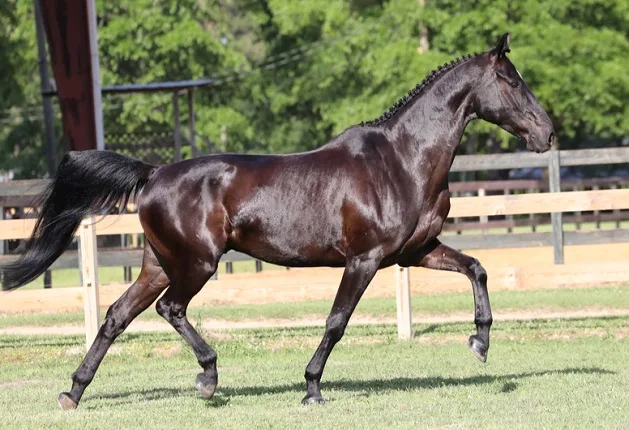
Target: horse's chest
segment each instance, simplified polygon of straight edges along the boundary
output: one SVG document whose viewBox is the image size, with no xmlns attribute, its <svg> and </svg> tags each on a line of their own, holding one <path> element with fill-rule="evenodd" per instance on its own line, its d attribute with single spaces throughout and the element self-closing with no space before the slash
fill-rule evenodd
<svg viewBox="0 0 629 430">
<path fill-rule="evenodd" d="M 450 208 L 450 203 L 449 194 L 447 190 L 441 192 L 432 205 L 426 205 L 421 210 L 418 221 L 413 233 L 403 247 L 403 252 L 413 251 L 421 248 L 439 236 L 441 232 Z"/>
</svg>

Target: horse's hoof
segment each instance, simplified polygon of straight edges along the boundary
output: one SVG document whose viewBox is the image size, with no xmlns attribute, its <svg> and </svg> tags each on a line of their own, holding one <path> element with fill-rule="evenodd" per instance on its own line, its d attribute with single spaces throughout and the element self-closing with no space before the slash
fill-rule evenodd
<svg viewBox="0 0 629 430">
<path fill-rule="evenodd" d="M 217 377 L 208 376 L 204 372 L 197 375 L 195 384 L 196 388 L 202 397 L 206 399 L 211 399 L 215 393 L 217 386 Z"/>
<path fill-rule="evenodd" d="M 476 335 L 471 335 L 468 341 L 468 345 L 470 349 L 474 354 L 481 362 L 485 363 L 487 359 L 487 354 L 488 348 L 483 341 L 479 339 Z"/>
<path fill-rule="evenodd" d="M 312 395 L 308 394 L 302 399 L 301 403 L 304 405 L 312 405 L 316 404 L 323 405 L 325 404 L 325 401 L 321 395 Z"/>
<path fill-rule="evenodd" d="M 58 402 L 60 406 L 63 410 L 72 410 L 77 408 L 78 404 L 78 402 L 74 401 L 71 397 L 69 393 L 61 393 L 58 398 Z"/>
</svg>

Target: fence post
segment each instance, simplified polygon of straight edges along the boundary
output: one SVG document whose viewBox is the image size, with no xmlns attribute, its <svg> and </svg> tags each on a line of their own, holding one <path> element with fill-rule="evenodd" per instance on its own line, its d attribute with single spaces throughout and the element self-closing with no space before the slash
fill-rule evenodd
<svg viewBox="0 0 629 430">
<path fill-rule="evenodd" d="M 482 234 L 488 234 L 488 229 L 485 227 L 488 223 L 488 216 L 480 216 L 479 219 L 480 223 L 485 225 L 482 229 Z M 486 196 L 486 191 L 484 188 L 480 188 L 479 190 L 478 188 L 478 197 L 482 197 Z"/>
<path fill-rule="evenodd" d="M 174 133 L 175 153 L 175 162 L 181 161 L 181 138 L 180 133 L 181 125 L 179 109 L 179 92 L 175 91 L 173 94 Z"/>
<path fill-rule="evenodd" d="M 513 221 L 514 218 L 513 215 L 508 215 L 504 218 L 508 221 Z M 503 191 L 504 195 L 508 195 L 510 194 L 510 190 L 508 189 L 504 189 Z M 510 226 L 508 227 L 507 228 L 507 233 L 512 233 L 513 231 L 513 230 Z"/>
<path fill-rule="evenodd" d="M 8 253 L 8 241 L 2 240 L 0 240 L 0 255 L 2 255 L 6 253 Z M 1 206 L 0 207 L 0 221 L 4 220 L 5 218 L 5 208 Z M 2 277 L 3 276 L 1 272 L 0 273 L 0 286 L 3 291 L 4 289 L 4 285 Z M 7 249 L 5 251 L 5 245 Z"/>
<path fill-rule="evenodd" d="M 396 292 L 397 313 L 398 329 L 398 338 L 402 340 L 410 340 L 412 337 L 412 317 L 411 308 L 410 285 L 410 276 L 409 269 L 396 265 L 394 267 L 395 272 Z"/>
<path fill-rule="evenodd" d="M 43 288 L 48 289 L 52 288 L 52 272 L 51 270 L 47 270 L 44 272 L 43 285 L 44 283 Z"/>
<path fill-rule="evenodd" d="M 598 230 L 600 230 L 600 225 L 601 221 L 600 216 L 600 211 L 598 210 L 594 210 L 593 212 L 594 218 L 595 216 L 596 228 Z M 592 186 L 592 190 L 597 191 L 600 189 L 599 185 L 595 184 Z"/>
<path fill-rule="evenodd" d="M 129 283 L 132 282 L 132 266 L 123 266 L 123 279 L 125 283 Z M 125 234 L 121 234 L 121 248 L 124 249 L 129 248 L 130 240 L 129 235 Z"/>
<path fill-rule="evenodd" d="M 194 158 L 198 157 L 198 149 L 196 145 L 195 119 L 194 100 L 194 89 L 189 89 L 187 93 L 188 95 L 188 104 L 189 126 L 190 142 L 192 157 Z"/>
<path fill-rule="evenodd" d="M 582 214 L 582 212 L 580 211 L 575 211 L 575 215 L 576 221 L 575 220 L 576 226 L 576 230 L 581 230 Z M 572 189 L 572 191 L 579 191 L 579 187 L 578 186 L 574 186 Z M 585 190 L 585 187 L 582 188 Z"/>
<path fill-rule="evenodd" d="M 80 228 L 80 247 L 81 265 L 82 281 L 84 293 L 84 306 L 86 333 L 86 347 L 89 349 L 97 334 L 100 322 L 98 270 L 97 255 L 97 247 L 95 225 L 96 220 L 93 216 L 82 220 Z"/>
<path fill-rule="evenodd" d="M 621 226 L 621 217 L 620 219 L 621 214 L 619 209 L 615 209 L 614 208 L 613 213 L 616 218 L 616 227 L 618 230 Z M 613 189 L 618 189 L 618 185 L 614 184 L 612 184 L 610 188 Z"/>
<path fill-rule="evenodd" d="M 562 218 L 562 213 L 558 213 L 551 213 L 552 235 L 554 251 L 554 260 L 555 264 L 564 264 L 564 240 Z M 550 192 L 555 193 L 561 192 L 560 175 L 560 152 L 554 145 L 551 151 L 549 151 L 549 160 L 548 171 Z"/>
</svg>

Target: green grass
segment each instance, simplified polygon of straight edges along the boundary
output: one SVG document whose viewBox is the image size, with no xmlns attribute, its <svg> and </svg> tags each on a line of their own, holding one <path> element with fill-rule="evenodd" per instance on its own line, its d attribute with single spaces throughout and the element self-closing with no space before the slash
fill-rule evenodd
<svg viewBox="0 0 629 430">
<path fill-rule="evenodd" d="M 560 289 L 490 292 L 490 300 L 494 312 L 519 311 L 533 311 L 540 310 L 547 311 L 578 310 L 584 307 L 597 308 L 629 309 L 629 283 L 620 286 L 592 288 Z M 332 300 L 291 303 L 281 303 L 258 305 L 220 305 L 191 308 L 188 312 L 191 321 L 199 321 L 208 318 L 236 321 L 247 319 L 267 319 L 271 318 L 292 319 L 308 317 L 325 318 L 331 307 Z M 473 296 L 470 288 L 469 292 L 459 293 L 416 295 L 412 299 L 413 313 L 426 316 L 440 315 L 463 312 L 473 316 Z M 83 313 L 71 313 L 43 314 L 0 314 L 0 327 L 35 325 L 44 326 L 59 324 L 83 324 Z M 362 299 L 356 310 L 357 313 L 378 317 L 395 317 L 396 311 L 395 298 Z M 152 306 L 138 318 L 161 320 Z M 104 318 L 104 312 L 100 315 Z"/>
<path fill-rule="evenodd" d="M 397 342 L 395 326 L 350 326 L 328 362 L 321 387 L 328 402 L 324 407 L 304 407 L 298 404 L 304 393 L 303 371 L 321 336 L 321 328 L 249 330 L 204 333 L 219 355 L 219 390 L 211 401 L 200 400 L 192 385 L 199 368 L 194 355 L 176 334 L 124 334 L 106 358 L 77 411 L 62 412 L 56 404 L 57 393 L 70 389 L 70 376 L 82 359 L 83 336 L 1 336 L 0 341 L 0 420 L 4 428 L 160 428 L 281 429 L 486 428 L 490 429 L 545 428 L 629 428 L 629 368 L 627 364 L 629 324 L 623 317 L 525 322 L 498 322 L 494 326 L 488 364 L 478 363 L 464 344 L 471 330 L 470 324 L 450 324 L 414 327 L 420 335 L 410 342 Z"/>
<path fill-rule="evenodd" d="M 52 284 L 54 288 L 75 287 L 80 286 L 80 273 L 78 269 L 59 269 L 52 271 Z M 124 283 L 123 267 L 99 267 L 98 271 L 99 275 L 99 284 L 104 285 L 115 283 Z M 255 272 L 255 261 L 242 261 L 233 263 L 233 269 L 234 273 L 244 273 Z M 43 275 L 21 288 L 23 289 L 38 289 L 43 288 Z M 268 263 L 263 263 L 263 271 L 272 270 L 285 269 L 280 266 L 273 265 Z M 132 278 L 135 279 L 139 275 L 140 267 L 132 267 Z M 221 263 L 218 269 L 219 276 L 226 273 L 225 264 Z"/>
</svg>

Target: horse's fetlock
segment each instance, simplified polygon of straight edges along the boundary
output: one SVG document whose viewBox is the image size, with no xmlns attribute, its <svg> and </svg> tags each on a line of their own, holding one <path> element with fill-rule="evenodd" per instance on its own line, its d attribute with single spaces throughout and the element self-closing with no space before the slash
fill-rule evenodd
<svg viewBox="0 0 629 430">
<path fill-rule="evenodd" d="M 490 315 L 489 317 L 476 317 L 474 321 L 476 326 L 485 327 L 490 327 L 493 323 L 493 319 Z"/>
<path fill-rule="evenodd" d="M 216 351 L 208 351 L 208 352 L 200 354 L 198 361 L 199 365 L 205 370 L 209 369 L 216 370 L 217 356 Z"/>
</svg>

